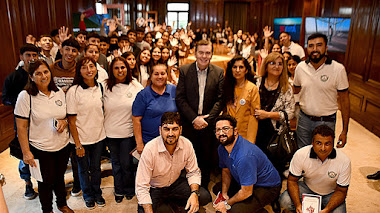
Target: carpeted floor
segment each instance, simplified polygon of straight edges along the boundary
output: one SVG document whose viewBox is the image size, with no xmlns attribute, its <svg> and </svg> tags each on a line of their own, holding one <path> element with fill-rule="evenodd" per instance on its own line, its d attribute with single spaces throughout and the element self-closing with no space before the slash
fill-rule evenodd
<svg viewBox="0 0 380 213">
<path fill-rule="evenodd" d="M 343 150 L 351 159 L 352 165 L 352 176 L 347 199 L 347 211 L 350 213 L 371 213 L 380 212 L 380 181 L 368 180 L 365 176 L 380 170 L 380 139 L 367 130 L 355 121 L 350 120 L 350 124 L 348 138 L 348 143 Z M 40 207 L 39 198 L 32 200 L 24 200 L 23 195 L 25 189 L 24 182 L 19 178 L 18 169 L 18 160 L 9 156 L 9 149 L 0 154 L 0 172 L 5 175 L 7 184 L 3 188 L 4 194 L 9 211 L 13 213 L 34 213 L 41 212 Z M 115 213 L 122 212 L 137 212 L 137 202 L 136 197 L 129 201 L 125 199 L 119 204 L 115 202 L 113 194 L 113 178 L 110 174 L 111 166 L 110 162 L 102 162 L 103 175 L 101 187 L 103 191 L 103 195 L 106 201 L 106 206 L 97 208 L 90 212 L 109 212 Z M 82 197 L 74 197 L 68 196 L 68 205 L 76 212 L 89 212 L 86 208 Z M 67 191 L 71 190 L 69 183 L 72 181 L 72 173 L 68 170 L 65 176 L 65 180 L 67 184 Z M 340 115 L 338 115 L 336 134 L 339 135 L 341 128 L 341 124 Z M 208 204 L 205 209 L 205 212 L 215 212 L 212 207 L 212 204 Z M 283 190 L 285 190 L 286 184 L 286 180 L 283 183 Z M 37 190 L 37 184 L 33 180 L 35 189 Z M 54 204 L 54 212 L 59 212 Z M 271 212 L 270 207 L 265 208 Z"/>
</svg>

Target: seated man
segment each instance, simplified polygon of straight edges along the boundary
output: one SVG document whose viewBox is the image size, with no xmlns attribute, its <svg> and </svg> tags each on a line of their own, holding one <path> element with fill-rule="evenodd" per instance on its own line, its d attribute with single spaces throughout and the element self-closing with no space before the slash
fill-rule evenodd
<svg viewBox="0 0 380 213">
<path fill-rule="evenodd" d="M 138 213 L 167 212 L 172 212 L 169 207 L 165 204 L 169 201 L 176 204 L 181 208 L 185 207 L 190 212 L 197 212 L 200 205 L 205 205 L 211 201 L 211 197 L 208 191 L 199 186 L 201 181 L 201 174 L 197 163 L 197 159 L 191 142 L 181 135 L 182 129 L 179 112 L 165 112 L 161 119 L 161 126 L 159 127 L 160 135 L 146 144 L 142 153 L 139 163 L 136 176 L 136 193 L 138 201 Z M 187 175 L 186 174 L 187 182 L 184 177 L 180 176 L 183 169 L 186 169 Z M 178 209 L 173 212 L 179 212 Z"/>
<path fill-rule="evenodd" d="M 302 194 L 314 194 L 322 196 L 322 210 L 320 213 L 330 212 L 339 213 L 346 213 L 346 207 L 345 200 L 351 176 L 351 166 L 350 159 L 344 153 L 339 150 L 334 149 L 334 141 L 335 133 L 331 128 L 325 125 L 320 125 L 314 129 L 313 134 L 312 145 L 305 146 L 296 152 L 291 161 L 289 170 L 290 172 L 287 183 L 288 190 L 283 193 L 280 198 L 280 203 L 282 207 L 291 211 L 302 212 Z M 304 181 L 297 181 L 303 176 Z"/>
<path fill-rule="evenodd" d="M 214 186 L 213 190 L 216 195 L 220 191 L 225 200 L 214 205 L 215 210 L 222 212 L 239 213 L 267 212 L 264 207 L 274 201 L 279 196 L 281 188 L 281 179 L 277 171 L 264 153 L 255 145 L 238 135 L 236 127 L 237 123 L 236 119 L 228 115 L 223 115 L 216 118 L 215 134 L 220 144 L 218 148 L 219 160 L 219 165 L 222 169 L 222 183 L 218 183 Z"/>
</svg>

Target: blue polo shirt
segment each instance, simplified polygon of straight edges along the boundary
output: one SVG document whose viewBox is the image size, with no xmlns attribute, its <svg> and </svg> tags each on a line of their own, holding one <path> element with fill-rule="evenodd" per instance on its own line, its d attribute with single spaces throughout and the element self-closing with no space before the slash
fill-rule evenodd
<svg viewBox="0 0 380 213">
<path fill-rule="evenodd" d="M 138 93 L 134 101 L 132 108 L 132 116 L 142 116 L 141 125 L 142 133 L 142 137 L 144 144 L 148 142 L 158 136 L 159 136 L 159 127 L 161 122 L 161 118 L 164 112 L 177 112 L 177 109 L 175 101 L 176 86 L 169 84 L 166 87 L 165 92 L 161 95 L 160 95 L 152 90 L 151 86 L 146 87 Z"/>
<path fill-rule="evenodd" d="M 219 166 L 222 168 L 227 168 L 230 170 L 231 174 L 236 181 L 243 186 L 248 186 L 253 185 L 263 187 L 276 187 L 281 185 L 281 179 L 279 174 L 267 157 L 258 147 L 245 139 L 239 135 L 230 155 L 223 145 L 219 145 L 218 149 L 219 159 Z"/>
</svg>

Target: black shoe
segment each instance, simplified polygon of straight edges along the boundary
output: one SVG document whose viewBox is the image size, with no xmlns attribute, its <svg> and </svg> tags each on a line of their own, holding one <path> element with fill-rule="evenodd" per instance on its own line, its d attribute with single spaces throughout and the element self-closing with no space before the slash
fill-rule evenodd
<svg viewBox="0 0 380 213">
<path fill-rule="evenodd" d="M 378 171 L 375 173 L 367 176 L 368 179 L 379 180 L 380 178 L 380 171 Z"/>
<path fill-rule="evenodd" d="M 24 193 L 24 198 L 28 200 L 31 200 L 37 197 L 38 193 L 35 192 L 32 185 L 27 184 L 26 186 L 25 195 Z"/>
<path fill-rule="evenodd" d="M 85 201 L 85 203 L 86 207 L 90 210 L 95 209 L 95 202 L 92 200 L 88 200 L 90 201 Z"/>
<path fill-rule="evenodd" d="M 106 205 L 105 201 L 103 197 L 99 197 L 98 199 L 97 197 L 95 201 L 99 207 L 104 207 Z"/>
<path fill-rule="evenodd" d="M 121 203 L 124 197 L 125 196 L 121 196 L 115 195 L 115 200 L 117 203 Z"/>
<path fill-rule="evenodd" d="M 71 191 L 71 196 L 76 197 L 81 195 L 82 191 L 80 188 L 77 188 L 73 187 Z"/>
<path fill-rule="evenodd" d="M 127 200 L 129 200 L 133 199 L 134 196 L 125 196 Z"/>
</svg>

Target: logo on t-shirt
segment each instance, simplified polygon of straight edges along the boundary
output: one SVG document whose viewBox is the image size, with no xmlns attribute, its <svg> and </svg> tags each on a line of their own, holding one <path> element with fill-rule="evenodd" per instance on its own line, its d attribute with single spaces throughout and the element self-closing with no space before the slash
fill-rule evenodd
<svg viewBox="0 0 380 213">
<path fill-rule="evenodd" d="M 329 171 L 328 174 L 329 177 L 331 178 L 335 178 L 337 175 L 338 174 L 333 171 Z"/>
<path fill-rule="evenodd" d="M 55 102 L 57 106 L 62 106 L 62 101 L 60 100 L 56 100 Z"/>
<path fill-rule="evenodd" d="M 320 78 L 320 80 L 323 82 L 325 82 L 330 78 L 326 75 L 322 75 Z"/>
</svg>

